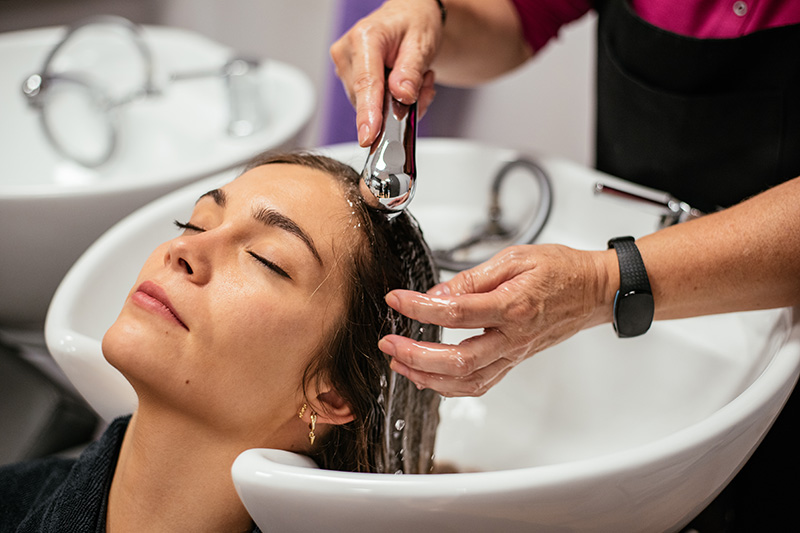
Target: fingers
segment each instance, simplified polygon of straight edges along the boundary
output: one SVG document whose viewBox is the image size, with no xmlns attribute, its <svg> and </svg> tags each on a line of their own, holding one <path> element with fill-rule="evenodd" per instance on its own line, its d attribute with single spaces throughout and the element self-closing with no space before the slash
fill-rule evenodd
<svg viewBox="0 0 800 533">
<path fill-rule="evenodd" d="M 382 113 L 385 75 L 382 48 L 381 44 L 369 26 L 357 25 L 331 46 L 330 53 L 344 88 L 356 110 L 356 124 L 358 135 L 358 141 L 361 146 L 370 146 L 379 133 L 382 121 Z"/>
<path fill-rule="evenodd" d="M 418 100 L 420 90 L 424 83 L 426 78 L 431 76 L 429 67 L 433 60 L 436 50 L 436 32 L 431 35 L 427 35 L 428 27 L 421 30 L 410 29 L 399 44 L 395 60 L 391 65 L 392 69 L 387 81 L 392 95 L 401 102 L 405 104 L 410 104 Z M 427 80 L 432 84 L 432 79 Z"/>
<path fill-rule="evenodd" d="M 494 378 L 486 380 L 482 378 L 480 373 L 468 378 L 456 378 L 451 376 L 421 372 L 410 368 L 394 360 L 390 363 L 392 370 L 412 381 L 420 389 L 430 389 L 446 397 L 476 397 L 481 396 L 504 377 L 512 368 L 503 369 L 496 373 Z M 502 362 L 496 361 L 491 367 L 500 366 Z M 487 372 L 494 371 L 494 368 L 486 368 Z"/>
<path fill-rule="evenodd" d="M 394 290 L 387 294 L 386 301 L 388 305 L 402 314 L 424 323 L 429 323 L 451 328 L 486 328 L 506 326 L 510 317 L 509 311 L 513 308 L 519 308 L 518 300 L 525 295 L 519 293 L 519 289 L 510 288 L 516 283 L 515 277 L 536 267 L 523 246 L 505 250 L 483 264 L 458 274 L 451 280 L 433 287 L 425 294 L 404 290 Z M 501 287 L 508 288 L 510 290 L 495 290 Z"/>
<path fill-rule="evenodd" d="M 501 326 L 503 322 L 503 312 L 505 308 L 504 295 L 497 293 L 473 294 L 466 294 L 455 296 L 444 296 L 438 297 L 407 290 L 399 289 L 390 292 L 385 298 L 386 304 L 402 314 L 423 323 L 434 324 L 451 328 L 488 328 Z"/>
<path fill-rule="evenodd" d="M 445 396 L 480 396 L 500 380 L 515 366 L 518 361 L 504 358 L 497 358 L 498 351 L 502 350 L 504 341 L 501 334 L 493 329 L 484 334 L 468 339 L 457 346 L 413 341 L 403 337 L 391 335 L 381 340 L 379 348 L 392 357 L 391 369 L 413 381 L 419 388 L 430 388 Z"/>
<path fill-rule="evenodd" d="M 395 335 L 384 337 L 378 346 L 393 358 L 392 367 L 422 387 L 428 387 L 447 395 L 479 395 L 498 381 L 519 362 L 547 347 L 562 341 L 587 326 L 598 323 L 597 306 L 606 292 L 598 282 L 592 254 L 606 252 L 583 252 L 556 245 L 510 247 L 483 264 L 458 274 L 451 280 L 433 287 L 426 294 L 405 290 L 393 290 L 386 297 L 387 304 L 402 314 L 419 321 L 451 328 L 486 328 L 483 334 L 467 339 L 456 346 L 413 341 Z"/>
<path fill-rule="evenodd" d="M 392 68 L 388 84 L 389 90 L 396 99 L 410 105 L 424 94 L 425 100 L 420 113 L 424 112 L 433 97 L 433 80 L 429 67 L 436 53 L 442 33 L 440 17 L 436 5 L 429 0 L 410 7 L 405 3 L 386 2 L 376 11 L 355 24 L 350 30 L 332 45 L 330 52 L 336 71 L 357 113 L 356 123 L 359 145 L 370 146 L 380 132 L 385 84 L 385 68 Z"/>
</svg>

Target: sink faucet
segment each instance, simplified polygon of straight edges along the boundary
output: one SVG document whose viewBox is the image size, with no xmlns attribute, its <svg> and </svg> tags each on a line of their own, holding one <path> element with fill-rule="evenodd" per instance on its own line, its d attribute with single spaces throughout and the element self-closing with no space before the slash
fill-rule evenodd
<svg viewBox="0 0 800 533">
<path fill-rule="evenodd" d="M 259 70 L 260 64 L 257 60 L 242 56 L 234 56 L 218 69 L 209 69 L 190 72 L 174 73 L 169 76 L 169 81 L 180 81 L 213 77 L 219 77 L 224 79 L 227 91 L 229 115 L 227 129 L 227 133 L 233 137 L 245 137 L 253 134 L 263 128 L 266 122 L 266 116 L 261 95 L 261 84 L 259 78 Z"/>
<path fill-rule="evenodd" d="M 435 262 L 439 268 L 456 272 L 473 267 L 487 260 L 502 247 L 521 244 L 532 244 L 544 228 L 552 206 L 552 189 L 549 176 L 542 166 L 532 160 L 525 158 L 518 158 L 505 163 L 495 175 L 491 183 L 489 210 L 486 223 L 479 226 L 475 232 L 464 240 L 446 249 L 436 249 L 432 251 Z M 538 190 L 538 201 L 528 209 L 532 216 L 518 228 L 509 228 L 502 222 L 501 189 L 508 176 L 518 168 L 534 180 Z M 483 252 L 482 256 L 467 253 L 464 259 L 465 253 L 473 249 Z M 495 249 L 487 255 L 485 245 L 492 244 Z M 535 195 L 531 195 L 531 199 L 535 199 Z M 524 190 L 517 193 L 524 194 Z"/>
<path fill-rule="evenodd" d="M 655 213 L 660 215 L 659 229 L 703 216 L 704 213 L 667 193 L 646 188 L 632 183 L 625 185 L 608 185 L 607 183 L 597 182 L 594 190 L 595 194 L 604 194 L 627 201 L 633 201 L 653 209 Z"/>
<path fill-rule="evenodd" d="M 30 106 L 39 112 L 40 121 L 47 140 L 59 154 L 89 168 L 97 167 L 107 162 L 115 152 L 119 127 L 116 114 L 119 108 L 136 100 L 161 95 L 162 91 L 154 83 L 154 63 L 151 51 L 144 39 L 142 27 L 123 17 L 102 15 L 87 18 L 69 27 L 66 33 L 48 54 L 40 71 L 31 75 L 23 82 L 22 90 Z M 82 29 L 97 25 L 113 25 L 125 30 L 142 59 L 143 69 L 143 80 L 140 87 L 120 98 L 113 98 L 93 80 L 79 72 L 55 72 L 53 62 L 63 48 Z M 227 132 L 231 137 L 245 137 L 255 133 L 264 127 L 266 121 L 260 92 L 259 63 L 251 59 L 237 56 L 229 60 L 220 68 L 189 72 L 172 73 L 167 78 L 169 82 L 214 77 L 222 79 L 226 83 L 229 114 Z M 73 101 L 79 101 L 84 112 L 92 115 L 81 121 L 84 126 L 83 138 L 71 129 L 72 121 L 58 122 L 59 110 L 53 110 L 59 94 L 71 93 Z"/>
<path fill-rule="evenodd" d="M 96 167 L 106 162 L 114 153 L 117 137 L 116 119 L 113 115 L 114 108 L 138 98 L 150 96 L 156 93 L 153 82 L 153 62 L 151 53 L 143 38 L 141 27 L 122 17 L 102 15 L 87 18 L 69 27 L 63 37 L 49 52 L 40 71 L 27 77 L 22 86 L 22 90 L 30 106 L 38 111 L 41 125 L 48 141 L 58 153 L 87 167 Z M 88 27 L 96 25 L 113 25 L 125 30 L 142 59 L 143 71 L 143 82 L 139 89 L 123 98 L 115 101 L 86 77 L 80 73 L 54 71 L 53 62 L 64 47 L 78 33 Z M 92 142 L 77 148 L 72 132 L 62 132 L 57 119 L 59 113 L 53 111 L 53 97 L 60 93 L 81 94 L 79 100 L 87 110 L 99 115 L 99 119 L 85 121 L 96 126 L 97 134 L 91 137 Z M 92 145 L 93 151 L 87 152 L 87 145 Z"/>
</svg>

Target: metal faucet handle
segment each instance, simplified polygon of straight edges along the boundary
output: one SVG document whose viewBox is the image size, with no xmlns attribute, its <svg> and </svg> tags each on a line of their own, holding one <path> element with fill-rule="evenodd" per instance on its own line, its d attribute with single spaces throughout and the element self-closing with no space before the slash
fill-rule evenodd
<svg viewBox="0 0 800 533">
<path fill-rule="evenodd" d="M 705 214 L 699 210 L 665 192 L 655 190 L 631 183 L 610 185 L 606 183 L 596 182 L 594 189 L 595 194 L 602 194 L 625 201 L 632 201 L 653 211 L 660 216 L 659 229 L 701 217 Z"/>
<path fill-rule="evenodd" d="M 383 114 L 384 119 L 381 131 L 372 145 L 364 168 L 360 187 L 362 195 L 369 205 L 389 212 L 394 217 L 407 207 L 413 198 L 416 187 L 416 168 L 415 153 L 417 118 L 416 103 L 409 105 L 402 104 L 392 97 L 387 87 L 385 91 Z"/>
</svg>

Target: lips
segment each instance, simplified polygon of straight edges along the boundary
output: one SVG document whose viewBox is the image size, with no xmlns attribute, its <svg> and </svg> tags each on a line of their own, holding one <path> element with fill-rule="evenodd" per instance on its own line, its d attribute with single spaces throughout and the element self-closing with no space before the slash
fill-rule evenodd
<svg viewBox="0 0 800 533">
<path fill-rule="evenodd" d="M 136 304 L 167 319 L 176 323 L 188 331 L 189 329 L 176 311 L 163 288 L 151 281 L 144 281 L 137 289 L 131 297 Z"/>
</svg>

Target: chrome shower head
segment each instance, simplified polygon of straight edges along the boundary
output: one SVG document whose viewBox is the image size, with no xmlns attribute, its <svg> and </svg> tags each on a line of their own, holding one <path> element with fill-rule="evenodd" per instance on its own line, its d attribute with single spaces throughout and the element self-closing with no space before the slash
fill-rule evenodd
<svg viewBox="0 0 800 533">
<path fill-rule="evenodd" d="M 387 211 L 390 217 L 395 216 L 407 207 L 412 199 L 416 188 L 416 169 L 415 152 L 417 117 L 416 103 L 409 105 L 402 104 L 391 96 L 387 87 L 385 92 L 382 129 L 372 146 L 361 176 L 361 193 L 368 205 Z"/>
</svg>

